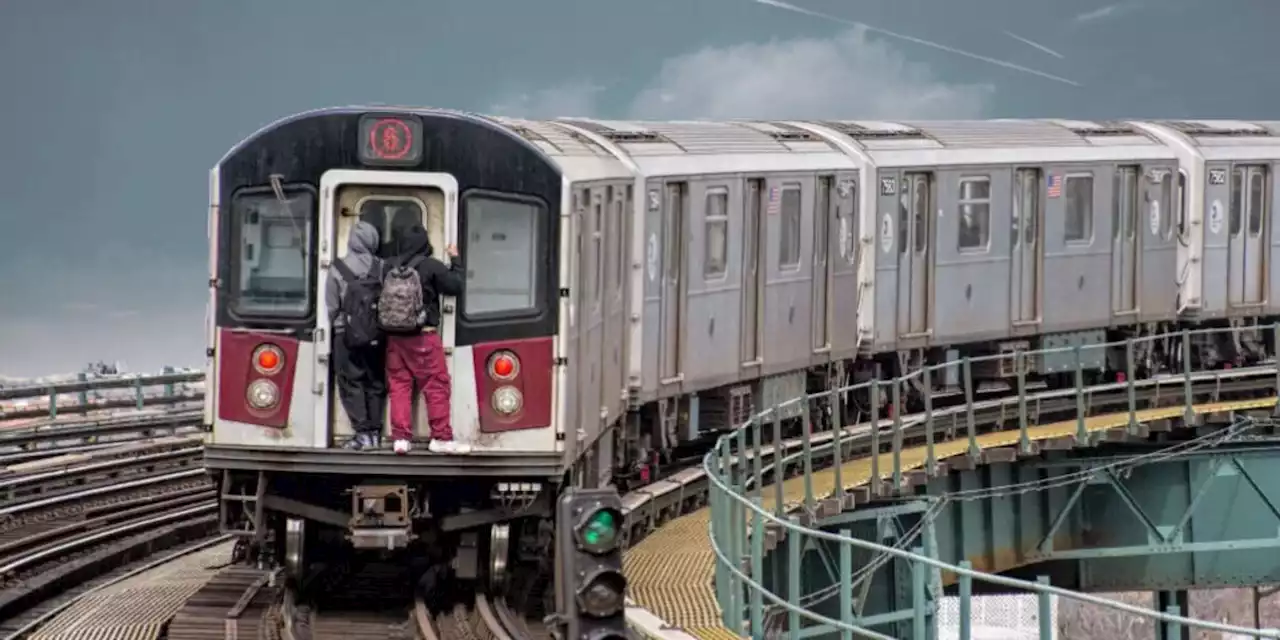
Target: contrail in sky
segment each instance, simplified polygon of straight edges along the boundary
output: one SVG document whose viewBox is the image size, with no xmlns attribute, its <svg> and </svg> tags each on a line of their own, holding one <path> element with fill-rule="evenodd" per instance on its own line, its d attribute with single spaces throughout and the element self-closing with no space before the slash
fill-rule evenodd
<svg viewBox="0 0 1280 640">
<path fill-rule="evenodd" d="M 1012 32 L 1005 30 L 1004 32 L 1007 36 L 1052 56 L 1061 59 L 1065 59 L 1065 56 L 1044 45 L 1018 35 Z"/>
<path fill-rule="evenodd" d="M 758 3 L 850 26 L 862 28 L 869 31 L 965 57 L 1077 87 L 1083 86 L 1081 83 L 1065 78 L 1003 60 L 967 51 L 932 41 L 872 26 L 862 22 L 846 19 L 807 9 L 779 0 L 752 0 Z"/>
</svg>

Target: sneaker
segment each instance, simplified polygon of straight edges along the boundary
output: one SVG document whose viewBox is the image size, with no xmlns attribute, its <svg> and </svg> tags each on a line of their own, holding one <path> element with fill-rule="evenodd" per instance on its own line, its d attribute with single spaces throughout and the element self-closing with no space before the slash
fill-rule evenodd
<svg viewBox="0 0 1280 640">
<path fill-rule="evenodd" d="M 380 447 L 379 436 L 373 434 L 363 433 L 358 433 L 350 440 L 344 444 L 343 449 L 358 451 L 374 449 Z"/>
<path fill-rule="evenodd" d="M 450 454 L 465 454 L 470 452 L 470 446 L 465 443 L 460 443 L 450 440 L 437 440 L 433 439 L 427 448 L 433 453 Z"/>
<path fill-rule="evenodd" d="M 393 445 L 393 450 L 398 455 L 405 455 L 412 449 L 411 441 L 407 439 L 395 439 Z"/>
</svg>

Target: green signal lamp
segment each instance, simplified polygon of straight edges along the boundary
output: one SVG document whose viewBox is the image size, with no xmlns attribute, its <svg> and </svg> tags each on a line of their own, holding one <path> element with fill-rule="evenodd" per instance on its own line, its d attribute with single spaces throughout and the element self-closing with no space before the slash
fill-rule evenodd
<svg viewBox="0 0 1280 640">
<path fill-rule="evenodd" d="M 607 507 L 597 507 L 587 512 L 575 529 L 575 536 L 579 549 L 593 555 L 600 555 L 611 552 L 617 547 L 619 522 L 622 522 L 622 514 L 615 509 Z"/>
</svg>

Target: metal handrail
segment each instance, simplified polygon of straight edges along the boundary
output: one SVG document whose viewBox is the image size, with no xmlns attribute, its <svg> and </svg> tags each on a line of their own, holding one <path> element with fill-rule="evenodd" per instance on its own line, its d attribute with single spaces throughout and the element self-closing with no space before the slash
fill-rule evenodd
<svg viewBox="0 0 1280 640">
<path fill-rule="evenodd" d="M 852 586 L 840 585 L 842 620 L 832 619 L 800 606 L 766 588 L 756 579 L 762 575 L 765 525 L 781 528 L 791 562 L 797 562 L 804 536 L 837 544 L 843 569 L 849 567 L 854 548 L 909 561 L 917 588 L 923 589 L 925 567 L 953 573 L 962 581 L 962 598 L 971 597 L 963 585 L 974 579 L 1039 594 L 1043 607 L 1049 596 L 1059 596 L 1141 616 L 1173 627 L 1184 626 L 1280 640 L 1280 631 L 1246 628 L 1152 610 L 1054 586 L 973 570 L 966 562 L 956 565 L 920 553 L 853 537 L 847 528 L 836 534 L 803 526 L 790 508 L 801 507 L 813 513 L 813 458 L 834 453 L 832 465 L 839 470 L 842 451 L 849 442 L 871 440 L 872 471 L 870 480 L 873 496 L 880 486 L 875 480 L 893 477 L 896 486 L 901 486 L 901 455 L 906 428 L 923 427 L 930 464 L 936 461 L 933 450 L 937 416 L 965 414 L 965 434 L 975 452 L 977 429 L 975 411 L 1017 403 L 1021 444 L 1028 443 L 1026 405 L 1050 398 L 1076 397 L 1077 437 L 1090 437 L 1084 426 L 1089 398 L 1096 393 L 1126 390 L 1129 425 L 1137 424 L 1137 389 L 1165 384 L 1181 384 L 1184 417 L 1196 413 L 1193 385 L 1211 383 L 1219 390 L 1224 380 L 1272 376 L 1271 391 L 1280 390 L 1280 369 L 1274 361 L 1243 369 L 1200 371 L 1190 369 L 1190 336 L 1238 333 L 1255 327 L 1187 330 L 1084 347 L 1056 348 L 962 360 L 965 389 L 972 390 L 971 362 L 1009 357 L 1022 358 L 1067 351 L 1076 353 L 1075 387 L 1027 394 L 1024 370 L 1019 366 L 1016 396 L 975 402 L 970 391 L 960 406 L 918 414 L 879 419 L 877 391 L 886 385 L 894 390 L 894 406 L 900 406 L 900 390 L 907 381 L 956 364 L 935 365 L 886 381 L 870 381 L 791 398 L 753 415 L 740 427 L 721 437 L 702 462 L 709 481 L 711 516 L 709 534 L 715 558 L 716 588 L 725 625 L 734 630 L 750 629 L 754 638 L 765 638 L 763 603 L 768 601 L 786 611 L 792 634 L 800 630 L 800 618 L 850 634 L 873 638 L 892 638 L 858 625 L 851 612 Z M 810 427 L 810 404 L 823 399 L 831 399 L 833 415 L 839 416 L 839 400 L 849 392 L 862 390 L 872 393 L 871 421 L 834 430 L 840 432 L 819 445 Z M 774 442 L 781 442 L 781 413 L 801 404 L 802 451 L 784 454 L 782 447 L 771 447 L 775 498 L 773 509 L 765 508 L 762 497 L 766 452 L 761 437 L 766 421 L 772 420 Z M 1181 341 L 1183 371 L 1134 380 L 1134 346 L 1142 341 Z M 1084 386 L 1079 354 L 1086 349 L 1124 346 L 1127 378 L 1122 382 Z M 799 460 L 803 463 L 804 500 L 791 506 L 783 502 L 781 469 Z M 884 453 L 892 453 L 892 470 L 880 474 L 876 462 Z M 843 496 L 846 490 L 838 475 L 832 497 Z M 891 451 L 881 451 L 880 436 L 891 438 Z M 917 607 L 916 624 L 924 625 L 924 607 Z M 1280 344 L 1279 325 L 1267 328 Z M 750 569 L 744 570 L 741 562 L 749 557 Z M 743 610 L 750 609 L 750 627 Z"/>
</svg>

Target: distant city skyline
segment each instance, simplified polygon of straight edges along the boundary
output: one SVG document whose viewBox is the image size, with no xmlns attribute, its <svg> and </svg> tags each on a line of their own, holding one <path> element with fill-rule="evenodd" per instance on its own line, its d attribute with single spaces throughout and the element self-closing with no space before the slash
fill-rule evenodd
<svg viewBox="0 0 1280 640">
<path fill-rule="evenodd" d="M 1270 0 L 1234 0 L 1229 8 L 1197 0 L 1062 3 L 1049 0 L 896 0 L 892 2 L 717 0 L 584 0 L 356 3 L 316 0 L 158 2 L 141 0 L 34 2 L 0 2 L 0 87 L 0 209 L 6 229 L 0 235 L 0 374 L 35 376 L 76 370 L 92 360 L 125 361 L 136 371 L 155 371 L 164 365 L 199 367 L 203 364 L 208 171 L 226 150 L 264 124 L 297 111 L 346 104 L 414 104 L 537 117 L 568 115 L 649 118 L 916 118 L 1037 117 L 1097 118 L 1192 117 L 1280 118 L 1280 85 L 1269 80 L 1278 47 L 1269 29 L 1280 20 L 1280 5 Z"/>
</svg>

